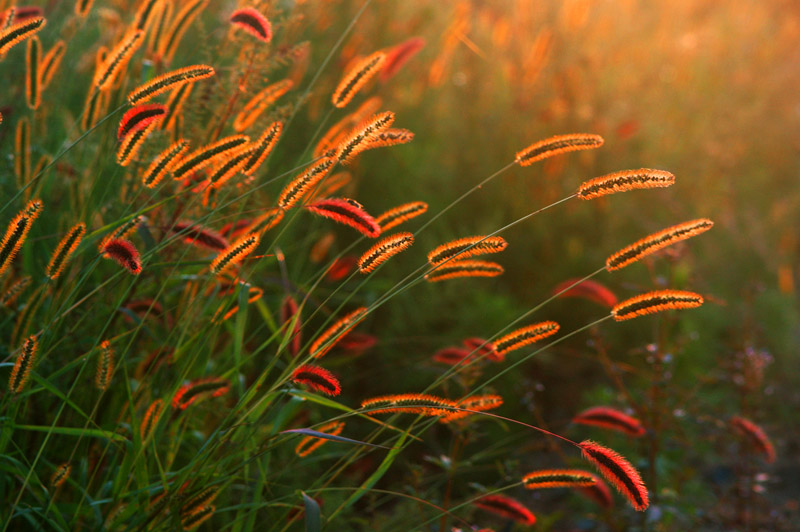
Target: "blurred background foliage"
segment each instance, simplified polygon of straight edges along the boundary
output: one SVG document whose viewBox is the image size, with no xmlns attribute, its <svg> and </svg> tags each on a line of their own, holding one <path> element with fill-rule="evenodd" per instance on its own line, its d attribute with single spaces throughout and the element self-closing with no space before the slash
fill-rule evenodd
<svg viewBox="0 0 800 532">
<path fill-rule="evenodd" d="M 761 420 L 779 448 L 779 462 L 756 486 L 764 519 L 796 517 L 800 485 L 796 482 L 798 433 L 794 420 L 800 399 L 797 367 L 798 315 L 797 296 L 800 208 L 797 184 L 800 141 L 800 7 L 792 1 L 746 1 L 678 0 L 671 2 L 568 0 L 561 2 L 504 1 L 418 2 L 375 2 L 364 12 L 338 61 L 343 68 L 354 55 L 420 35 L 427 44 L 387 85 L 374 90 L 416 136 L 411 146 L 363 156 L 365 171 L 355 170 L 364 206 L 377 212 L 408 199 L 425 199 L 435 213 L 457 195 L 508 163 L 530 141 L 568 132 L 596 132 L 607 139 L 602 149 L 560 156 L 527 168 L 514 167 L 449 212 L 420 239 L 424 250 L 455 236 L 484 233 L 570 194 L 585 179 L 622 169 L 644 167 L 667 169 L 678 177 L 670 189 L 629 193 L 593 202 L 569 201 L 504 233 L 510 245 L 502 260 L 507 274 L 474 291 L 458 285 L 423 287 L 410 305 L 397 304 L 380 316 L 383 335 L 404 337 L 400 346 L 384 341 L 375 356 L 397 356 L 401 367 L 420 365 L 419 355 L 459 341 L 462 336 L 487 334 L 547 297 L 559 282 L 591 273 L 616 249 L 664 227 L 697 217 L 710 217 L 716 224 L 710 233 L 621 272 L 596 277 L 622 298 L 646 290 L 670 286 L 698 290 L 710 303 L 667 325 L 674 337 L 662 348 L 671 353 L 664 383 L 672 415 L 662 467 L 668 478 L 663 489 L 671 511 L 690 521 L 669 523 L 667 530 L 700 523 L 713 506 L 728 518 L 733 511 L 730 440 L 717 426 L 740 409 Z M 659 328 L 634 323 L 603 327 L 595 338 L 561 346 L 495 385 L 518 412 L 517 419 L 530 419 L 535 407 L 559 429 L 581 405 L 612 404 L 621 399 L 592 353 L 601 342 L 630 373 L 623 375 L 641 400 L 647 400 L 649 357 Z M 601 307 L 563 298 L 538 314 L 558 321 L 567 332 L 601 314 Z M 359 1 L 330 3 L 347 9 L 323 18 L 314 29 L 336 35 L 362 5 Z M 375 382 L 390 380 L 399 392 L 411 386 L 391 364 Z M 327 91 L 322 91 L 310 103 L 312 120 L 322 114 Z M 748 387 L 746 375 L 763 366 L 764 384 Z"/>
</svg>

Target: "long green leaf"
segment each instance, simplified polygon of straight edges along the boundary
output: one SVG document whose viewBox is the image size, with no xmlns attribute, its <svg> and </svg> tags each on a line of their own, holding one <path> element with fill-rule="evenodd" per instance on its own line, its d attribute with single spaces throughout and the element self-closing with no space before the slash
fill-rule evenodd
<svg viewBox="0 0 800 532">
<path fill-rule="evenodd" d="M 305 511 L 305 526 L 306 532 L 320 532 L 321 528 L 321 519 L 320 508 L 317 502 L 312 498 L 308 496 L 305 492 L 301 492 L 304 501 Z"/>
<path fill-rule="evenodd" d="M 113 432 L 97 429 L 91 429 L 64 427 L 41 426 L 35 425 L 21 425 L 15 424 L 10 428 L 21 430 L 25 430 L 41 432 L 47 432 L 64 435 L 80 437 L 93 437 L 104 438 L 123 443 L 129 442 L 123 435 Z"/>
<path fill-rule="evenodd" d="M 381 479 L 391 466 L 398 455 L 404 447 L 404 443 L 408 433 L 402 433 L 397 443 L 387 455 L 378 468 L 334 513 L 330 519 L 332 519 L 340 512 L 348 508 L 357 502 L 362 497 Z"/>
<path fill-rule="evenodd" d="M 280 434 L 294 433 L 301 434 L 308 436 L 312 436 L 317 438 L 346 443 L 368 446 L 376 448 L 391 449 L 391 448 L 384 446 L 334 435 L 305 428 L 293 429 L 281 431 Z"/>
</svg>

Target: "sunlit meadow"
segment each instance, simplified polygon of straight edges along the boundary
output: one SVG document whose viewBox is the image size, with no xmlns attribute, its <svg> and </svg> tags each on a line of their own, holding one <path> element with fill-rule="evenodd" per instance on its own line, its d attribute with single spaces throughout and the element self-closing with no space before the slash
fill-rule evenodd
<svg viewBox="0 0 800 532">
<path fill-rule="evenodd" d="M 5 81 L 0 102 L 0 332 L 0 530 L 452 531 L 795 530 L 800 511 L 796 458 L 797 263 L 800 204 L 796 183 L 800 143 L 800 9 L 792 2 L 643 1 L 229 0 L 0 0 L 0 67 Z"/>
</svg>

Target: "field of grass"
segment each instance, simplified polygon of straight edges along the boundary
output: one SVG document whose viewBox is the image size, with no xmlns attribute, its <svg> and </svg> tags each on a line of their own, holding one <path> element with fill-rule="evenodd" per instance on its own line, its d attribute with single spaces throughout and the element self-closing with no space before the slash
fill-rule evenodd
<svg viewBox="0 0 800 532">
<path fill-rule="evenodd" d="M 800 514 L 796 368 L 800 314 L 797 302 L 800 202 L 796 181 L 800 160 L 800 9 L 792 2 L 534 0 L 251 0 L 33 0 L 23 4 L 0 0 L 0 65 L 6 81 L 0 102 L 0 378 L 0 526 L 5 530 L 456 531 L 551 531 L 794 530 Z"/>
</svg>

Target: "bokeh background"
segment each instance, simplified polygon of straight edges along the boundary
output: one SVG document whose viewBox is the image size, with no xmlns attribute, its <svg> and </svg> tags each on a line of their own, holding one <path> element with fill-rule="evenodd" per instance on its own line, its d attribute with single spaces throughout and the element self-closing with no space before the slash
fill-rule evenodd
<svg viewBox="0 0 800 532">
<path fill-rule="evenodd" d="M 560 282 L 592 273 L 610 252 L 663 227 L 698 217 L 710 217 L 717 225 L 707 234 L 624 271 L 595 277 L 622 298 L 655 288 L 680 287 L 704 293 L 709 304 L 664 323 L 615 326 L 552 350 L 497 386 L 522 419 L 544 418 L 563 429 L 571 415 L 590 404 L 627 404 L 597 361 L 597 349 L 607 349 L 637 401 L 652 401 L 654 349 L 668 353 L 662 380 L 655 387 L 665 395 L 665 452 L 658 464 L 662 474 L 660 516 L 666 529 L 707 526 L 711 529 L 791 529 L 798 512 L 797 350 L 798 346 L 797 266 L 800 201 L 797 184 L 800 159 L 800 8 L 795 2 L 678 0 L 671 2 L 577 0 L 538 2 L 523 0 L 441 2 L 418 0 L 411 2 L 375 1 L 361 14 L 337 61 L 343 69 L 354 56 L 418 36 L 427 43 L 390 82 L 374 90 L 398 116 L 397 124 L 415 131 L 413 144 L 364 156 L 363 166 L 354 169 L 364 206 L 377 212 L 411 198 L 429 201 L 432 213 L 510 161 L 514 153 L 535 140 L 569 132 L 600 133 L 607 141 L 602 149 L 557 157 L 529 168 L 514 167 L 446 214 L 420 239 L 428 248 L 455 236 L 486 233 L 569 194 L 585 179 L 622 169 L 648 167 L 670 170 L 678 179 L 670 189 L 627 193 L 590 203 L 572 201 L 540 214 L 504 233 L 510 245 L 502 260 L 507 274 L 472 291 L 463 284 L 424 289 L 382 314 L 376 326 L 388 336 L 373 356 L 397 356 L 397 364 L 435 374 L 439 369 L 420 363 L 419 355 L 459 341 L 464 334 L 487 335 L 547 297 Z M 758 480 L 743 493 L 736 481 L 735 437 L 724 427 L 729 416 L 743 412 L 762 423 L 779 450 L 778 463 L 770 468 L 748 457 Z M 539 313 L 571 330 L 602 314 L 603 307 L 563 298 Z M 363 2 L 330 2 L 331 10 L 319 16 L 315 30 L 337 36 L 363 6 Z M 412 386 L 394 366 L 385 366 L 377 380 L 374 368 L 365 369 L 364 387 L 389 380 L 397 392 Z M 324 114 L 327 91 L 320 92 L 317 113 L 311 100 L 310 124 Z M 746 526 L 736 519 L 742 508 L 754 509 Z"/>
</svg>

